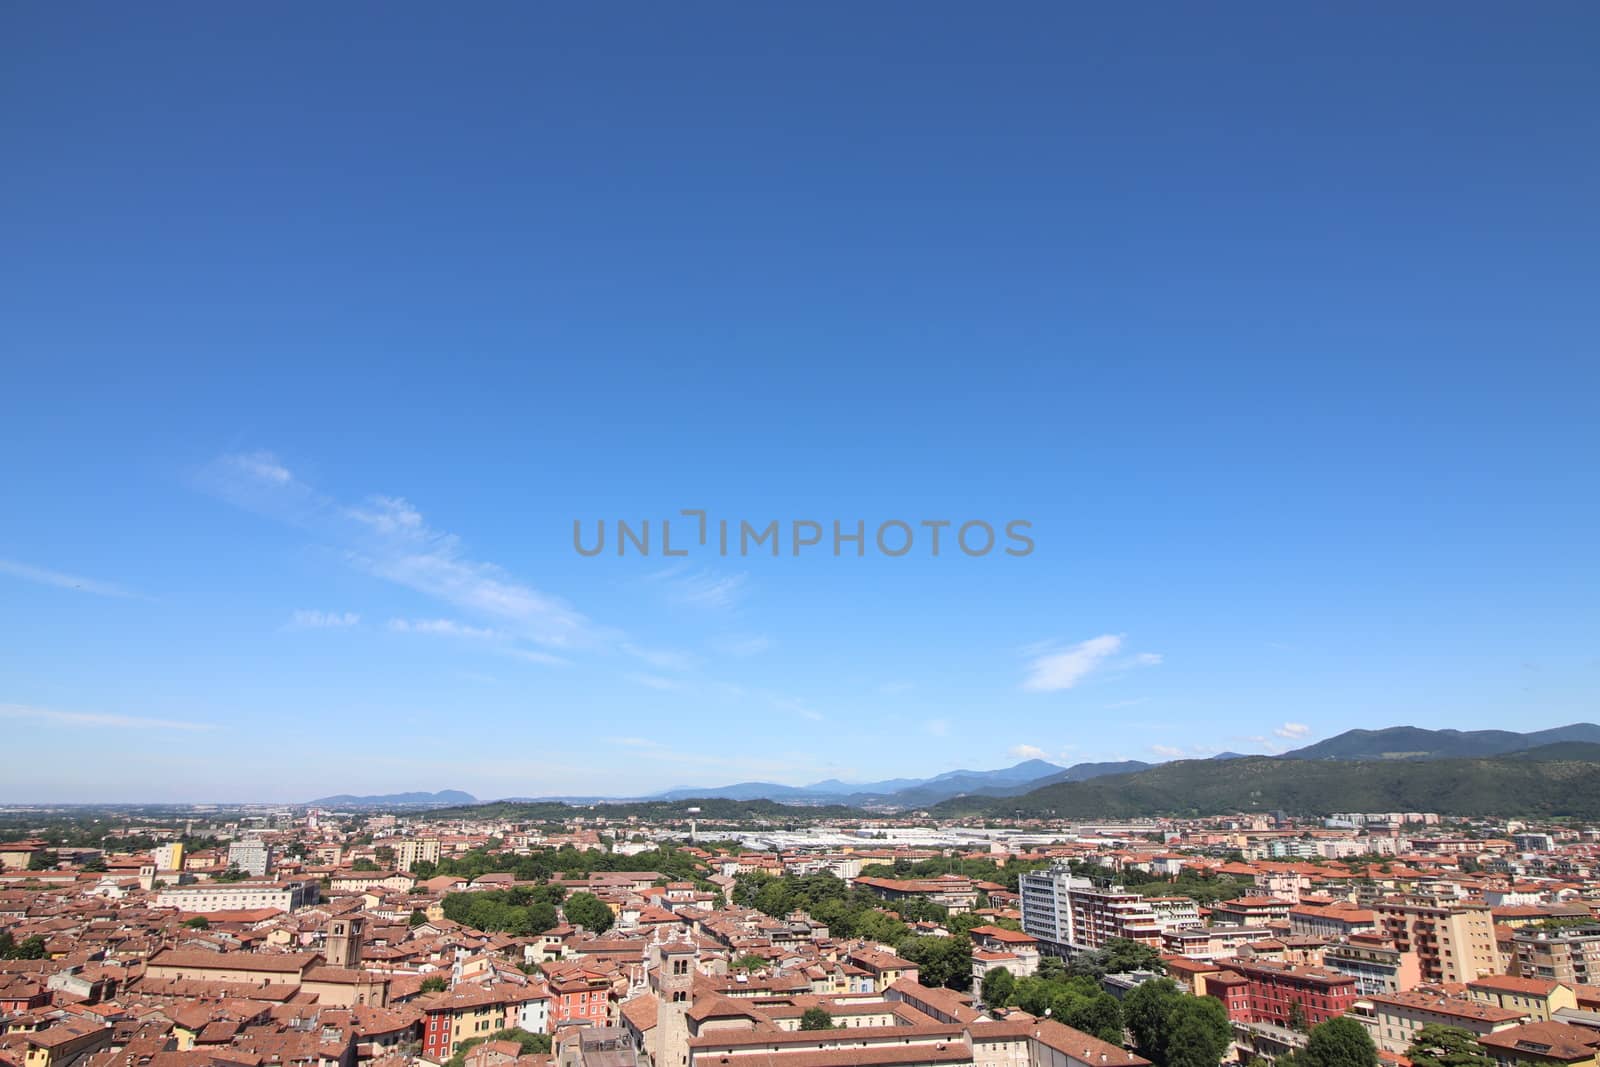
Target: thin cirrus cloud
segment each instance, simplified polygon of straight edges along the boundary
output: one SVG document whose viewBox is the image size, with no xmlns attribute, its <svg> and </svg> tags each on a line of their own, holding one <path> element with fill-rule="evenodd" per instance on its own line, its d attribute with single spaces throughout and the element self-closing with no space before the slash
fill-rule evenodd
<svg viewBox="0 0 1600 1067">
<path fill-rule="evenodd" d="M 521 647 L 512 642 L 510 635 L 492 628 L 472 626 L 449 618 L 411 620 L 402 618 L 391 618 L 385 626 L 391 633 L 421 635 L 479 642 L 494 653 L 527 662 L 553 666 L 566 666 L 571 661 L 543 650 Z"/>
<path fill-rule="evenodd" d="M 1302 723 L 1287 722 L 1273 731 L 1276 736 L 1287 739 L 1299 739 L 1308 735 L 1310 731 L 1309 725 Z"/>
<path fill-rule="evenodd" d="M 288 625 L 288 629 L 340 629 L 353 627 L 359 624 L 361 615 L 351 612 L 324 612 L 316 610 L 297 610 L 292 615 Z"/>
<path fill-rule="evenodd" d="M 648 578 L 663 589 L 669 599 L 681 604 L 707 608 L 726 609 L 736 606 L 746 591 L 747 574 L 742 573 L 722 574 L 707 568 L 694 569 L 678 564 L 653 573 Z"/>
<path fill-rule="evenodd" d="M 1143 652 L 1118 659 L 1125 643 L 1123 635 L 1106 634 L 1064 647 L 1045 644 L 1032 646 L 1027 650 L 1031 655 L 1026 676 L 1022 684 L 1024 690 L 1039 692 L 1061 691 L 1073 688 L 1090 675 L 1101 672 L 1159 665 L 1163 661 L 1159 653 Z"/>
<path fill-rule="evenodd" d="M 0 718 L 41 722 L 57 726 L 151 730 L 208 731 L 215 728 L 214 724 L 107 713 L 66 711 L 13 704 L 0 704 Z"/>
<path fill-rule="evenodd" d="M 354 504 L 344 504 L 301 480 L 270 451 L 226 454 L 200 470 L 196 480 L 200 488 L 240 508 L 305 531 L 338 547 L 348 565 L 371 575 L 495 621 L 510 640 L 563 649 L 604 644 L 613 636 L 563 601 L 516 580 L 500 566 L 468 556 L 457 536 L 431 528 L 417 509 L 400 497 L 374 495 Z M 539 662 L 547 661 L 533 655 L 522 657 Z"/>
<path fill-rule="evenodd" d="M 116 584 L 6 559 L 0 559 L 0 574 L 39 584 L 105 597 L 128 599 L 142 599 L 141 595 Z"/>
</svg>

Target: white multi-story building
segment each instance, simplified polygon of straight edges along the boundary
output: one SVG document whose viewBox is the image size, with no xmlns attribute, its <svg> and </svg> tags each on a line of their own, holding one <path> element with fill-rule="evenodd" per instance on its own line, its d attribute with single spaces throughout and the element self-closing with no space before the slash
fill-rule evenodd
<svg viewBox="0 0 1600 1067">
<path fill-rule="evenodd" d="M 1069 955 L 1078 951 L 1097 949 L 1111 938 L 1124 938 L 1160 948 L 1163 926 L 1149 900 L 1120 886 L 1097 886 L 1092 879 L 1073 875 L 1068 867 L 1059 864 L 1046 871 L 1024 873 L 1018 879 L 1023 931 L 1039 940 L 1046 953 Z"/>
<path fill-rule="evenodd" d="M 228 866 L 258 878 L 266 875 L 270 868 L 270 851 L 266 843 L 256 837 L 244 837 L 230 843 L 228 850 Z"/>
<path fill-rule="evenodd" d="M 162 888 L 157 895 L 156 906 L 162 908 L 176 908 L 186 912 L 205 913 L 252 909 L 274 909 L 287 912 L 318 903 L 320 896 L 320 885 L 315 879 L 295 879 L 282 881 L 246 881 L 229 883 L 209 882 Z"/>
</svg>

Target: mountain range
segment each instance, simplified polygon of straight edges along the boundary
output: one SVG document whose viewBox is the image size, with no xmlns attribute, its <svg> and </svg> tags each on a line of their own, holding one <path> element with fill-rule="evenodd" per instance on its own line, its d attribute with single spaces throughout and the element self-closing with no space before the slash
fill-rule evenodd
<svg viewBox="0 0 1600 1067">
<path fill-rule="evenodd" d="M 925 778 L 896 778 L 855 784 L 831 779 L 800 787 L 755 781 L 717 787 L 682 787 L 643 797 L 568 797 L 508 798 L 507 803 L 596 802 L 766 801 L 801 807 L 846 807 L 874 810 L 934 810 L 942 814 L 982 811 L 1056 812 L 1064 816 L 1111 816 L 1185 811 L 1268 810 L 1444 810 L 1435 797 L 1457 797 L 1455 814 L 1474 811 L 1473 789 L 1494 805 L 1525 800 L 1541 810 L 1561 810 L 1563 796 L 1547 795 L 1554 784 L 1573 791 L 1572 802 L 1580 804 L 1589 779 L 1573 768 L 1589 767 L 1600 781 L 1600 725 L 1579 723 L 1540 731 L 1425 729 L 1406 725 L 1376 730 L 1355 729 L 1273 757 L 1224 752 L 1208 758 L 1153 764 L 1137 760 L 1083 763 L 1065 767 L 1037 758 L 989 771 L 960 769 Z M 339 795 L 310 802 L 314 806 L 355 808 L 463 806 L 479 803 L 469 793 L 449 790 L 365 796 Z M 1227 774 L 1217 774 L 1217 760 L 1229 760 Z M 1419 762 L 1450 765 L 1419 770 Z"/>
<path fill-rule="evenodd" d="M 1437 757 L 1310 760 L 1263 756 L 1232 758 L 1221 775 L 1212 760 L 1173 761 L 1130 774 L 1049 784 L 1019 796 L 1001 798 L 966 796 L 944 801 L 931 810 L 939 816 L 988 815 L 1068 818 L 1121 818 L 1162 815 L 1199 816 L 1245 812 L 1284 812 L 1296 815 L 1325 815 L 1335 812 L 1435 812 L 1449 816 L 1519 815 L 1600 818 L 1600 744 L 1570 740 L 1487 757 Z"/>
<path fill-rule="evenodd" d="M 1600 743 L 1600 726 L 1588 723 L 1579 723 L 1555 728 L 1525 733 L 1502 730 L 1461 731 L 1452 729 L 1433 730 L 1404 726 L 1375 730 L 1353 729 L 1330 738 L 1284 754 L 1284 759 L 1401 760 L 1489 757 L 1565 742 Z"/>
<path fill-rule="evenodd" d="M 363 796 L 344 794 L 321 798 L 307 802 L 307 806 L 341 809 L 411 807 L 444 807 L 476 804 L 478 799 L 468 793 L 457 790 L 443 790 L 435 793 L 421 792 L 410 792 Z"/>
<path fill-rule="evenodd" d="M 994 771 L 956 770 L 925 779 L 901 778 L 856 784 L 830 780 L 799 787 L 763 782 L 746 782 L 719 788 L 679 788 L 641 799 L 672 801 L 700 798 L 743 800 L 765 799 L 793 805 L 842 804 L 856 807 L 903 810 L 928 808 L 960 796 L 999 798 L 1022 796 L 1053 785 L 1083 782 L 1150 771 L 1162 765 L 1136 760 L 1084 763 L 1064 767 L 1037 758 Z M 1416 761 L 1503 756 L 1555 744 L 1600 744 L 1600 725 L 1582 723 L 1526 733 L 1501 730 L 1434 730 L 1405 726 L 1375 730 L 1355 729 L 1277 756 L 1249 756 L 1231 751 L 1193 762 L 1202 767 L 1215 760 L 1340 761 Z"/>
<path fill-rule="evenodd" d="M 923 779 L 902 778 L 860 783 L 849 783 L 832 779 L 797 787 L 764 782 L 748 782 L 713 788 L 682 787 L 640 799 L 673 801 L 694 798 L 721 798 L 739 800 L 765 799 L 800 805 L 830 804 L 899 809 L 924 807 L 955 796 L 966 795 L 1003 797 L 1021 794 L 1039 786 L 1076 775 L 1090 777 L 1097 773 L 1117 773 L 1126 766 L 1119 764 L 1082 764 L 1068 769 L 1040 759 L 1030 759 L 1009 767 L 988 771 L 960 769 Z"/>
</svg>

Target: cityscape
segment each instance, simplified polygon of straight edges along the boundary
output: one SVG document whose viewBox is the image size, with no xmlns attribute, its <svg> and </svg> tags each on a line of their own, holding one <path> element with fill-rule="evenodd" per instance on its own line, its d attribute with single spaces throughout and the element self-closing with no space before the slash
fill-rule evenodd
<svg viewBox="0 0 1600 1067">
<path fill-rule="evenodd" d="M 4 279 L 0 305 L 0 1067 L 1600 1067 L 1600 5 L 1179 3 L 589 4 L 17 3 L 0 8 Z"/>
</svg>

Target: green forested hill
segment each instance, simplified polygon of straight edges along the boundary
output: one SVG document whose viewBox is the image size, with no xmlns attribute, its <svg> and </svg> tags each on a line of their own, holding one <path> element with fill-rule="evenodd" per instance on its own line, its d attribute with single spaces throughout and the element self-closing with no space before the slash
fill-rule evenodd
<svg viewBox="0 0 1600 1067">
<path fill-rule="evenodd" d="M 1132 774 L 1053 784 L 1015 798 L 960 797 L 932 809 L 939 814 L 992 813 L 1084 818 L 1110 818 L 1165 814 L 1203 815 L 1276 810 L 1305 815 L 1350 811 L 1429 811 L 1462 816 L 1512 814 L 1600 818 L 1600 767 L 1590 746 L 1549 746 L 1538 751 L 1487 759 L 1451 759 L 1424 761 L 1301 760 L 1266 757 L 1171 762 Z"/>
</svg>

